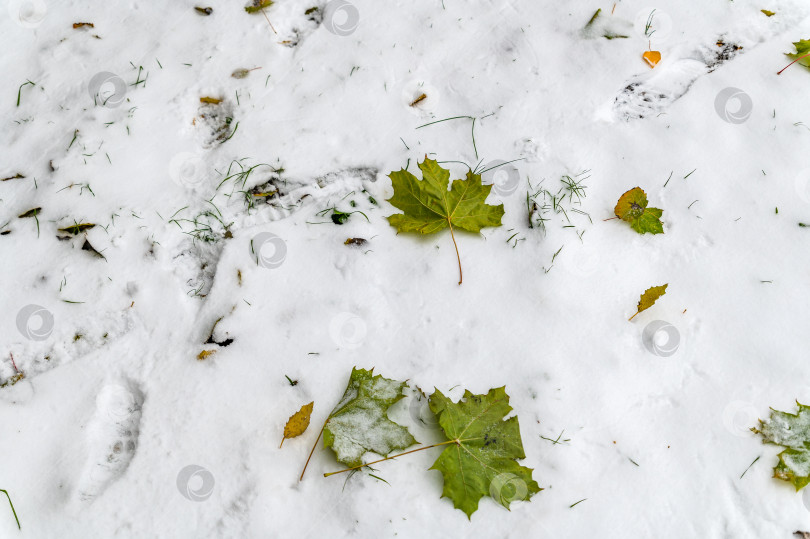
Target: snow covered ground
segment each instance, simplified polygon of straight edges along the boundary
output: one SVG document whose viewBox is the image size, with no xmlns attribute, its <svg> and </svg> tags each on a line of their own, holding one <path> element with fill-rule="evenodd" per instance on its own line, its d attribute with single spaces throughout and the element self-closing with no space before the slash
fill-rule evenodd
<svg viewBox="0 0 810 539">
<path fill-rule="evenodd" d="M 779 447 L 763 445 L 748 429 L 773 408 L 791 411 L 796 399 L 810 403 L 810 228 L 810 168 L 805 155 L 810 139 L 809 70 L 797 64 L 778 76 L 795 41 L 810 36 L 810 3 L 801 0 L 636 2 L 596 3 L 437 0 L 408 2 L 280 0 L 263 14 L 247 14 L 240 2 L 124 2 L 5 0 L 0 19 L 3 82 L 0 178 L 19 177 L 0 182 L 0 488 L 9 491 L 23 529 L 0 498 L 0 537 L 785 537 L 810 527 L 810 497 L 771 477 Z M 544 491 L 508 510 L 485 498 L 470 521 L 441 496 L 441 474 L 427 470 L 441 451 L 435 448 L 377 465 L 375 475 L 321 477 L 341 467 L 319 444 L 302 483 L 297 478 L 323 421 L 342 394 L 353 365 L 456 398 L 505 385 L 520 423 L 527 465 Z M 457 236 L 465 275 L 461 287 L 450 234 L 398 236 L 385 218 L 392 213 L 390 172 L 407 166 L 412 173 L 427 153 L 462 178 L 468 166 L 519 159 L 494 176 L 490 204 L 505 204 L 504 226 Z M 530 228 L 526 196 L 541 187 L 556 193 L 565 174 L 588 186 L 577 212 L 547 214 L 546 229 Z M 641 235 L 611 216 L 618 196 L 637 185 L 663 213 L 665 235 Z M 423 444 L 442 439 L 410 396 L 391 412 Z M 316 402 L 309 431 L 278 448 L 286 418 L 310 400 Z M 666 296 L 628 323 L 643 289 L 669 282 Z M 661 320 L 672 341 L 644 339 L 644 329 Z M 640 56 L 650 46 L 664 57 L 652 71 Z M 332 223 L 331 208 L 354 212 L 343 226 Z M 369 240 L 365 246 L 343 245 L 353 236 Z M 97 225 L 81 231 L 58 231 L 79 224 Z"/>
</svg>

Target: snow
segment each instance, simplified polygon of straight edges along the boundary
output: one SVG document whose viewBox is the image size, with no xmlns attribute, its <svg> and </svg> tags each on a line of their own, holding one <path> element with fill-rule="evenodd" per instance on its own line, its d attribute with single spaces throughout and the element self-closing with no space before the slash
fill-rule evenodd
<svg viewBox="0 0 810 539">
<path fill-rule="evenodd" d="M 810 36 L 810 4 L 797 0 L 673 1 L 655 5 L 628 0 L 606 3 L 443 1 L 331 3 L 279 0 L 265 14 L 247 15 L 239 3 L 212 0 L 210 17 L 195 12 L 193 3 L 8 0 L 0 17 L 3 81 L 0 179 L 0 199 L 0 328 L 0 487 L 10 493 L 23 530 L 0 500 L 0 537 L 343 537 L 347 536 L 784 537 L 809 525 L 810 499 L 771 475 L 779 450 L 747 430 L 775 409 L 791 411 L 796 400 L 809 403 L 810 230 L 810 173 L 805 157 L 809 135 L 808 70 L 796 64 L 778 77 L 794 41 Z M 543 491 L 509 511 L 484 498 L 470 521 L 443 498 L 440 473 L 427 470 L 442 450 L 438 447 L 374 466 L 390 485 L 363 474 L 321 477 L 340 468 L 330 450 L 316 449 L 303 482 L 297 480 L 321 425 L 342 395 L 353 366 L 453 398 L 505 385 L 520 424 L 526 460 Z M 389 224 L 390 172 L 407 166 L 412 173 L 425 155 L 445 162 L 455 180 L 476 164 L 517 159 L 520 186 L 494 189 L 488 202 L 506 207 L 502 227 L 456 234 L 465 277 L 460 287 L 455 253 L 448 231 L 426 238 L 397 233 Z M 586 177 L 587 190 L 570 229 L 562 215 L 552 215 L 545 232 L 528 226 L 526 190 L 556 189 L 562 176 Z M 611 215 L 618 196 L 636 185 L 645 189 L 651 206 L 663 209 L 665 235 L 639 235 Z M 425 445 L 442 440 L 422 401 L 407 397 L 389 413 Z M 288 417 L 310 400 L 316 403 L 308 432 L 278 447 Z M 668 293 L 629 323 L 643 289 L 665 283 Z M 604 28 L 631 36 L 608 40 L 583 28 L 598 7 Z M 640 57 L 649 44 L 664 57 L 652 71 Z M 56 230 L 79 223 L 98 225 L 75 237 Z M 331 222 L 331 208 L 356 212 L 341 226 Z M 651 9 L 656 8 L 656 34 L 642 35 Z M 347 238 L 365 238 L 365 246 L 343 245 Z M 39 206 L 37 219 L 16 217 Z M 265 203 L 250 193 L 276 193 Z M 82 250 L 85 240 L 105 258 Z M 260 67 L 241 79 L 230 73 Z"/>
</svg>

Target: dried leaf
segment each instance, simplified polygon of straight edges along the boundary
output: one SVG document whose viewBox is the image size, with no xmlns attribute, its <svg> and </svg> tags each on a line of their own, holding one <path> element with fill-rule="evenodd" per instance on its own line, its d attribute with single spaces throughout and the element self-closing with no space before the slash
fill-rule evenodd
<svg viewBox="0 0 810 539">
<path fill-rule="evenodd" d="M 427 94 L 423 93 L 411 102 L 409 106 L 412 107 L 416 106 L 418 104 L 422 101 L 426 99 L 427 99 Z"/>
<path fill-rule="evenodd" d="M 636 187 L 622 194 L 615 207 L 614 212 L 617 217 L 631 224 L 631 228 L 641 234 L 648 232 L 653 234 L 664 233 L 662 222 L 660 220 L 663 210 L 656 208 L 647 207 L 648 201 L 645 193 L 640 187 Z"/>
<path fill-rule="evenodd" d="M 344 243 L 344 245 L 348 245 L 361 246 L 365 245 L 368 241 L 362 238 L 348 238 Z"/>
<path fill-rule="evenodd" d="M 73 23 L 73 28 L 76 29 L 84 27 L 87 27 L 94 28 L 94 24 L 89 22 L 79 22 L 77 23 Z"/>
<path fill-rule="evenodd" d="M 658 51 L 648 51 L 643 52 L 643 58 L 648 65 L 653 69 L 656 65 L 656 64 L 660 62 L 661 58 L 661 53 Z"/>
<path fill-rule="evenodd" d="M 310 424 L 310 419 L 314 404 L 314 401 L 301 407 L 301 409 L 290 417 L 284 428 L 284 432 L 280 447 L 283 445 L 284 440 L 296 437 L 304 433 Z"/>
<path fill-rule="evenodd" d="M 27 211 L 17 217 L 20 218 L 27 218 L 34 217 L 39 214 L 42 208 L 41 207 L 37 207 Z"/>
<path fill-rule="evenodd" d="M 103 255 L 92 246 L 89 241 L 85 238 L 84 245 L 83 243 L 82 250 L 90 252 L 90 253 L 99 258 L 106 259 Z"/>
<path fill-rule="evenodd" d="M 768 17 L 773 17 L 771 16 L 775 15 L 775 12 L 769 10 L 763 9 L 760 11 Z"/>
<path fill-rule="evenodd" d="M 253 0 L 250 5 L 249 5 L 244 8 L 247 13 L 255 13 L 259 12 L 263 9 L 270 6 L 274 3 L 273 0 Z"/>
<path fill-rule="evenodd" d="M 218 104 L 222 102 L 222 99 L 215 98 L 211 97 L 201 97 L 200 100 L 201 103 L 210 104 Z"/>
<path fill-rule="evenodd" d="M 18 372 L 9 378 L 4 383 L 0 384 L 0 389 L 5 387 L 14 385 L 26 377 L 23 372 Z"/>
<path fill-rule="evenodd" d="M 639 313 L 651 307 L 659 298 L 665 294 L 668 283 L 660 286 L 655 286 L 647 289 L 641 296 L 637 308 L 637 312 L 629 319 L 631 320 Z"/>
<path fill-rule="evenodd" d="M 214 10 L 210 7 L 203 7 L 195 6 L 195 10 L 202 15 L 207 16 L 211 15 L 213 11 Z"/>
<path fill-rule="evenodd" d="M 201 361 L 216 353 L 216 350 L 203 350 L 198 354 L 197 359 Z"/>
<path fill-rule="evenodd" d="M 59 232 L 63 232 L 71 234 L 76 235 L 86 230 L 88 230 L 96 226 L 95 224 L 85 223 L 80 224 L 76 224 L 68 227 L 58 229 Z"/>
</svg>

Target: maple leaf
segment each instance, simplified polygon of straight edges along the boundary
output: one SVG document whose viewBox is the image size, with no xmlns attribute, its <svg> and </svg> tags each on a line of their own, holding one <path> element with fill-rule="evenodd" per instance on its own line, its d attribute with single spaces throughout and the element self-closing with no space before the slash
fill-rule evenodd
<svg viewBox="0 0 810 539">
<path fill-rule="evenodd" d="M 794 60 L 793 63 L 797 62 L 806 67 L 810 68 L 810 40 L 805 40 L 801 39 L 797 42 L 793 42 L 793 44 L 796 49 L 796 53 L 788 53 L 786 55 Z"/>
<path fill-rule="evenodd" d="M 491 389 L 486 395 L 475 395 L 467 390 L 459 403 L 454 403 L 437 389 L 429 399 L 429 407 L 438 417 L 439 425 L 452 443 L 447 446 L 431 468 L 441 472 L 444 479 L 443 497 L 451 498 L 456 508 L 462 510 L 469 517 L 477 510 L 480 498 L 489 496 L 508 509 L 511 501 L 528 499 L 532 495 L 542 490 L 532 478 L 532 469 L 519 465 L 515 460 L 525 458 L 517 417 L 504 418 L 512 409 L 504 387 Z"/>
<path fill-rule="evenodd" d="M 283 438 L 279 447 L 281 448 L 285 440 L 291 438 L 296 437 L 304 433 L 310 424 L 310 419 L 314 404 L 314 401 L 302 406 L 300 410 L 291 416 L 288 420 L 284 428 Z"/>
<path fill-rule="evenodd" d="M 760 429 L 752 428 L 753 432 L 761 435 L 764 443 L 772 443 L 786 448 L 778 455 L 779 461 L 775 468 L 773 477 L 791 482 L 797 491 L 805 487 L 810 481 L 810 406 L 803 405 L 797 402 L 799 409 L 797 415 L 771 409 L 770 418 L 764 421 L 760 419 Z"/>
<path fill-rule="evenodd" d="M 636 315 L 652 306 L 659 298 L 665 294 L 668 283 L 663 285 L 650 287 L 641 295 L 637 308 L 637 312 L 628 320 L 632 320 Z"/>
<path fill-rule="evenodd" d="M 664 233 L 662 222 L 660 221 L 663 211 L 662 209 L 648 207 L 648 201 L 645 192 L 639 187 L 635 187 L 622 195 L 618 201 L 614 210 L 615 215 L 621 219 L 629 223 L 634 230 L 641 234 L 648 232 L 653 234 Z"/>
<path fill-rule="evenodd" d="M 450 172 L 426 156 L 424 161 L 418 164 L 423 177 L 421 181 L 405 169 L 389 173 L 395 194 L 387 201 L 405 213 L 388 216 L 389 223 L 400 232 L 414 232 L 424 234 L 432 234 L 449 227 L 455 248 L 459 265 L 460 285 L 463 277 L 459 253 L 454 234 L 454 227 L 471 232 L 480 232 L 481 228 L 489 226 L 501 226 L 501 219 L 504 213 L 503 205 L 492 206 L 485 203 L 487 197 L 492 189 L 492 185 L 481 185 L 481 175 L 468 171 L 466 180 L 453 180 L 452 187 L 448 190 Z"/>
<path fill-rule="evenodd" d="M 331 447 L 335 453 L 338 461 L 349 467 L 362 466 L 362 456 L 369 451 L 385 456 L 396 450 L 407 448 L 417 442 L 406 428 L 390 420 L 387 415 L 389 407 L 404 397 L 402 390 L 406 383 L 384 378 L 380 375 L 373 376 L 373 369 L 369 370 L 353 368 L 347 388 L 343 396 L 326 421 L 323 431 L 324 447 Z"/>
</svg>

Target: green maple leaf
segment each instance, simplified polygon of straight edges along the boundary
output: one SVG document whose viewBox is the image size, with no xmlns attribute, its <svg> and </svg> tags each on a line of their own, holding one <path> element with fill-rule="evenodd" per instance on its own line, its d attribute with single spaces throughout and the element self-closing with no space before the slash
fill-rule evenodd
<svg viewBox="0 0 810 539">
<path fill-rule="evenodd" d="M 471 232 L 479 233 L 482 227 L 493 226 L 501 226 L 501 218 L 504 213 L 503 205 L 494 206 L 484 203 L 491 190 L 492 185 L 482 185 L 481 176 L 469 170 L 466 180 L 453 180 L 452 187 L 448 190 L 450 173 L 436 162 L 426 157 L 419 165 L 423 177 L 421 181 L 405 169 L 389 173 L 395 194 L 387 201 L 405 213 L 388 216 L 389 223 L 400 232 L 414 232 L 424 234 L 432 234 L 449 227 L 459 261 L 460 285 L 462 281 L 461 261 L 453 232 L 454 227 Z"/>
<path fill-rule="evenodd" d="M 480 498 L 490 496 L 509 510 L 510 501 L 527 500 L 534 494 L 542 490 L 532 478 L 532 469 L 521 466 L 515 460 L 525 458 L 517 417 L 503 419 L 512 410 L 505 387 L 491 389 L 487 395 L 474 395 L 467 390 L 462 400 L 457 403 L 452 402 L 437 389 L 429 399 L 429 407 L 438 417 L 439 425 L 452 443 L 447 446 L 431 468 L 441 472 L 444 479 L 443 497 L 451 498 L 456 508 L 462 510 L 469 517 L 477 510 Z"/>
<path fill-rule="evenodd" d="M 785 54 L 794 60 L 798 60 L 797 64 L 798 63 L 806 67 L 810 68 L 810 40 L 801 40 L 797 42 L 793 42 L 793 44 L 796 49 L 796 53 L 791 53 Z"/>
<path fill-rule="evenodd" d="M 637 308 L 637 312 L 629 319 L 631 320 L 639 313 L 651 307 L 659 298 L 665 294 L 668 283 L 663 285 L 650 287 L 641 295 Z"/>
<path fill-rule="evenodd" d="M 778 455 L 779 461 L 774 470 L 773 477 L 791 482 L 798 492 L 810 482 L 810 406 L 803 405 L 797 402 L 799 410 L 797 414 L 792 414 L 772 409 L 770 418 L 764 421 L 760 419 L 760 429 L 752 428 L 753 432 L 761 435 L 764 443 L 770 443 L 787 448 Z"/>
<path fill-rule="evenodd" d="M 323 429 L 324 443 L 325 447 L 331 447 L 335 453 L 338 461 L 349 467 L 362 466 L 362 456 L 369 451 L 385 456 L 394 451 L 406 448 L 417 442 L 406 428 L 390 420 L 387 415 L 389 407 L 404 397 L 402 390 L 406 383 L 384 378 L 380 375 L 373 376 L 373 369 L 369 370 L 353 368 L 347 389 L 340 401 L 330 414 Z"/>
<path fill-rule="evenodd" d="M 648 232 L 653 234 L 664 233 L 662 222 L 660 220 L 663 210 L 656 208 L 648 207 L 648 201 L 645 192 L 639 187 L 635 187 L 622 195 L 618 201 L 614 210 L 615 215 L 621 219 L 629 223 L 634 230 L 641 234 Z"/>
</svg>

